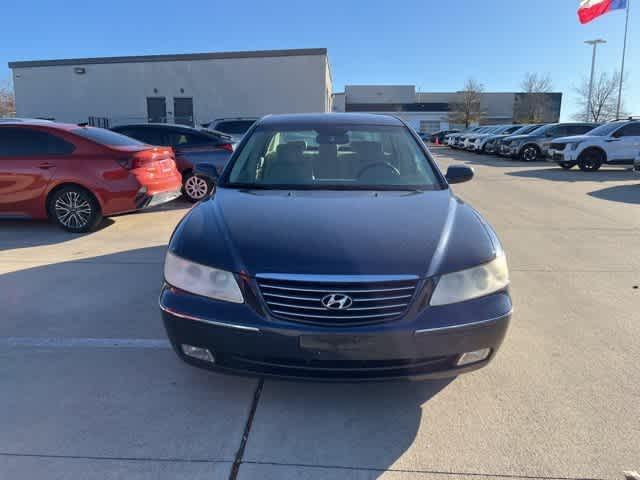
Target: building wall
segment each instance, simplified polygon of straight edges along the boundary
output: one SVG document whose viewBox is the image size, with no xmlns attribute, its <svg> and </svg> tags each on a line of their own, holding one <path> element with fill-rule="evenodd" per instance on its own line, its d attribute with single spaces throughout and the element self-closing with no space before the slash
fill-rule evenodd
<svg viewBox="0 0 640 480">
<path fill-rule="evenodd" d="M 20 67 L 13 66 L 17 116 L 26 117 L 50 117 L 67 122 L 84 122 L 91 116 L 112 118 L 112 124 L 133 121 L 147 121 L 146 97 L 166 97 L 168 121 L 172 121 L 173 97 L 193 97 L 195 124 L 202 123 L 219 117 L 260 116 L 272 113 L 321 112 L 330 110 L 331 88 L 327 55 L 289 56 L 141 62 L 137 63 L 101 63 Z M 73 67 L 85 67 L 86 74 L 76 74 Z"/>
<path fill-rule="evenodd" d="M 381 86 L 371 85 L 348 85 L 344 87 L 348 103 L 362 104 L 367 103 L 411 103 L 416 101 L 416 97 L 415 86 L 399 85 L 385 85 Z"/>
<path fill-rule="evenodd" d="M 429 132 L 462 126 L 450 124 L 450 112 L 454 110 L 456 103 L 460 103 L 462 94 L 458 92 L 416 92 L 413 86 L 364 85 L 359 86 L 347 85 L 344 93 L 334 94 L 334 111 L 354 111 L 392 114 L 401 118 L 418 131 Z M 521 112 L 526 104 L 524 100 L 528 95 L 524 93 L 502 92 L 483 92 L 480 97 L 480 108 L 483 115 L 480 121 L 483 125 L 499 124 L 524 123 Z M 562 95 L 558 93 L 545 94 L 548 99 L 544 104 L 543 122 L 555 122 L 559 120 L 561 100 Z"/>
</svg>

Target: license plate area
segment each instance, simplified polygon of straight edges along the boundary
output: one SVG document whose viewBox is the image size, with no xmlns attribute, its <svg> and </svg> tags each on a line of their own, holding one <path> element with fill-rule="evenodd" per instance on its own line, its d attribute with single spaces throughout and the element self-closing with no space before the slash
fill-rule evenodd
<svg viewBox="0 0 640 480">
<path fill-rule="evenodd" d="M 348 352 L 368 350 L 373 350 L 377 347 L 378 343 L 377 337 L 373 335 L 329 334 L 315 334 L 311 335 L 304 335 L 299 338 L 299 344 L 302 349 L 317 352 Z"/>
</svg>

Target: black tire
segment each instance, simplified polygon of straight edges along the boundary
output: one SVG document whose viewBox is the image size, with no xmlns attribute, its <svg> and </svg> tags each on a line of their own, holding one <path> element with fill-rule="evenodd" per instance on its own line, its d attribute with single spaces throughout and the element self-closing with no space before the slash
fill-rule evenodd
<svg viewBox="0 0 640 480">
<path fill-rule="evenodd" d="M 593 149 L 588 149 L 583 152 L 578 159 L 578 165 L 581 171 L 586 172 L 591 172 L 599 170 L 601 166 L 604 162 L 606 160 L 604 155 L 601 151 Z"/>
<path fill-rule="evenodd" d="M 540 149 L 535 145 L 525 145 L 520 153 L 520 158 L 522 161 L 531 162 L 538 160 L 540 156 Z"/>
<path fill-rule="evenodd" d="M 55 191 L 49 196 L 47 207 L 50 219 L 54 221 L 59 226 L 65 230 L 72 233 L 84 233 L 92 231 L 100 224 L 103 218 L 99 204 L 93 195 L 87 190 L 78 186 L 66 186 Z"/>
<path fill-rule="evenodd" d="M 561 168 L 565 170 L 569 170 L 573 168 L 575 165 L 575 163 L 567 162 L 563 162 L 558 164 Z"/>
<path fill-rule="evenodd" d="M 183 180 L 183 192 L 186 199 L 194 204 L 210 195 L 213 189 L 214 185 L 211 181 L 201 176 L 195 175 L 191 172 L 185 174 Z"/>
</svg>

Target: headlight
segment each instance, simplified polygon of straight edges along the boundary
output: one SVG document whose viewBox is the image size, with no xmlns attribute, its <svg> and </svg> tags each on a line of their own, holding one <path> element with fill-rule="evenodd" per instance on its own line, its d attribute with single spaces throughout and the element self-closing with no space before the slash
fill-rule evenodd
<svg viewBox="0 0 640 480">
<path fill-rule="evenodd" d="M 167 283 L 179 289 L 202 296 L 234 303 L 243 303 L 244 301 L 242 293 L 232 273 L 191 262 L 168 252 L 165 259 L 164 276 Z"/>
<path fill-rule="evenodd" d="M 436 306 L 456 303 L 487 295 L 504 288 L 509 284 L 509 278 L 507 262 L 503 253 L 491 262 L 466 270 L 443 275 L 438 282 L 431 298 L 430 305 Z"/>
</svg>

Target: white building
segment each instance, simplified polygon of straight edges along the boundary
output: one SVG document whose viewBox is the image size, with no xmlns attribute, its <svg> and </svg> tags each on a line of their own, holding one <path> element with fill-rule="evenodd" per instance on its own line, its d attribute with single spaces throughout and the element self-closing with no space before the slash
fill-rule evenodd
<svg viewBox="0 0 640 480">
<path fill-rule="evenodd" d="M 220 117 L 256 117 L 271 113 L 321 112 L 331 111 L 332 87 L 330 68 L 326 49 L 283 50 L 92 58 L 10 62 L 9 66 L 13 71 L 17 116 L 26 117 L 53 118 L 58 121 L 78 123 L 96 119 L 106 119 L 111 125 L 127 122 L 172 122 L 197 125 Z"/>
<path fill-rule="evenodd" d="M 333 104 L 333 111 L 358 112 L 391 113 L 401 118 L 417 131 L 428 133 L 460 126 L 451 124 L 451 112 L 460 101 L 460 92 L 439 92 L 435 93 L 417 92 L 414 85 L 347 85 L 344 92 L 334 93 Z M 523 108 L 527 93 L 507 92 L 490 93 L 481 93 L 479 110 L 483 113 L 481 123 L 486 124 L 498 124 L 525 123 Z M 560 115 L 562 93 L 549 93 L 545 103 L 544 122 L 557 122 Z"/>
</svg>

